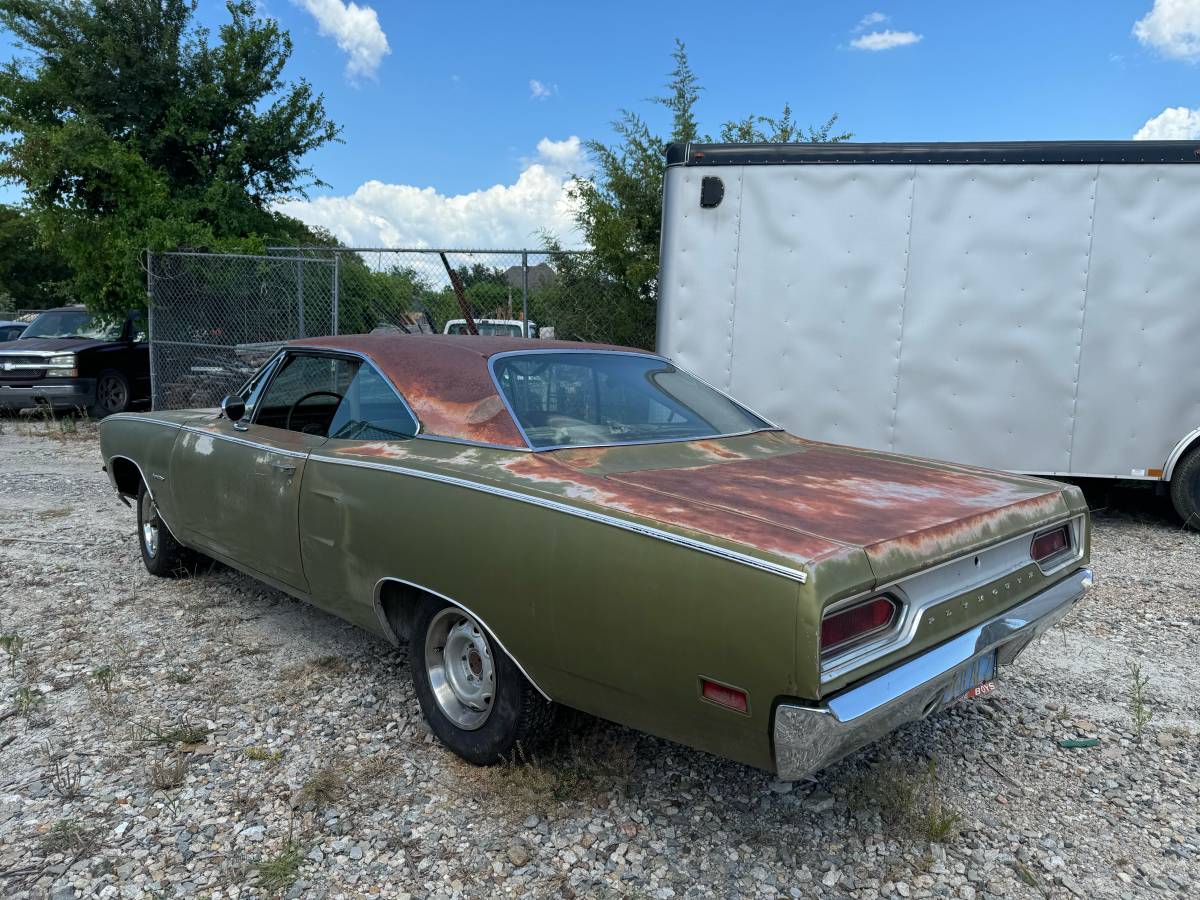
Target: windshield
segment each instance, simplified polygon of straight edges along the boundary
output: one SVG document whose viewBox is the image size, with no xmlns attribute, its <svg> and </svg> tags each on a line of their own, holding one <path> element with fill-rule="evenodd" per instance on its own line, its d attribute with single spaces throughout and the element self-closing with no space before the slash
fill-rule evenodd
<svg viewBox="0 0 1200 900">
<path fill-rule="evenodd" d="M 773 426 L 664 360 L 646 356 L 608 352 L 533 352 L 496 357 L 492 363 L 496 379 L 531 447 L 538 449 L 658 441 L 683 441 L 743 433 Z"/>
<path fill-rule="evenodd" d="M 53 310 L 41 314 L 30 324 L 22 336 L 23 339 L 36 338 L 62 338 L 77 337 L 108 341 L 114 341 L 120 338 L 123 326 L 122 322 L 105 322 L 94 317 L 85 310 Z"/>
</svg>

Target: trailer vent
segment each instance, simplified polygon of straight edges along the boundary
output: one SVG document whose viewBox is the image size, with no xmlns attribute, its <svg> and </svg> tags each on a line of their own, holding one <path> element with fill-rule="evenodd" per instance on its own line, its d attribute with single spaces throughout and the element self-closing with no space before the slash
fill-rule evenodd
<svg viewBox="0 0 1200 900">
<path fill-rule="evenodd" d="M 707 176 L 702 178 L 700 200 L 701 208 L 714 208 L 720 204 L 724 196 L 724 188 L 722 180 L 715 176 Z"/>
</svg>

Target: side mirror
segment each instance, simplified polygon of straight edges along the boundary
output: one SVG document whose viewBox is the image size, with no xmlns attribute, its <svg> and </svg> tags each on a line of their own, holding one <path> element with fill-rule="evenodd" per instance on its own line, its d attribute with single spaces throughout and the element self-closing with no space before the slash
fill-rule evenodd
<svg viewBox="0 0 1200 900">
<path fill-rule="evenodd" d="M 225 417 L 234 423 L 240 422 L 246 413 L 245 402 L 239 397 L 232 395 L 227 395 L 220 403 L 220 408 Z"/>
</svg>

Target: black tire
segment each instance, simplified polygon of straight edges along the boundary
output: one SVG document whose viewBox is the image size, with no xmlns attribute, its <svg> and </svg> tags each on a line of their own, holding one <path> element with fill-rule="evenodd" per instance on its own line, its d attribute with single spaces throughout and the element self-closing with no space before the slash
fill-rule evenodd
<svg viewBox="0 0 1200 900">
<path fill-rule="evenodd" d="M 159 515 L 152 498 L 143 482 L 139 487 L 137 502 L 137 537 L 144 565 L 151 574 L 160 577 L 177 577 L 194 569 L 196 558 L 192 552 L 175 540 Z"/>
<path fill-rule="evenodd" d="M 1174 469 L 1170 484 L 1171 499 L 1176 511 L 1188 527 L 1200 530 L 1200 446 L 1189 451 Z"/>
<path fill-rule="evenodd" d="M 109 415 L 125 411 L 129 408 L 131 401 L 131 389 L 127 378 L 121 373 L 115 370 L 107 370 L 98 375 L 96 387 L 96 399 L 89 411 L 92 418 L 101 419 Z"/>
<path fill-rule="evenodd" d="M 556 707 L 538 692 L 512 660 L 470 614 L 435 597 L 426 596 L 415 613 L 409 650 L 412 681 L 422 711 L 434 734 L 446 747 L 464 759 L 476 765 L 491 765 L 537 747 L 552 734 Z M 427 648 L 436 646 L 448 622 L 452 630 L 474 635 L 469 646 L 474 650 L 488 650 L 478 675 L 494 674 L 491 695 L 486 711 L 463 704 L 446 679 L 431 673 Z M 466 727 L 446 712 L 447 698 L 462 707 L 464 717 L 474 713 L 484 716 L 481 723 Z M 441 680 L 441 694 L 435 694 L 434 680 Z M 470 668 L 463 656 L 463 673 Z M 452 642 L 442 640 L 443 650 Z"/>
</svg>

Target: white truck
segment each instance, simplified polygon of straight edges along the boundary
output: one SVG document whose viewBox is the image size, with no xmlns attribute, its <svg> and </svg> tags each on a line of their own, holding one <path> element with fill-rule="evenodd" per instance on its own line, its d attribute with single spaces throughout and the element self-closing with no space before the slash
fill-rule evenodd
<svg viewBox="0 0 1200 900">
<path fill-rule="evenodd" d="M 658 350 L 797 435 L 1033 474 L 1168 482 L 1176 509 L 1193 525 L 1200 519 L 1200 141 L 1075 143 L 671 145 L 665 174 L 657 340 Z"/>
</svg>

